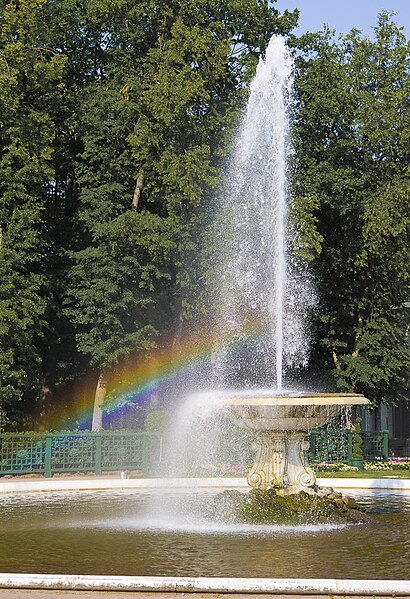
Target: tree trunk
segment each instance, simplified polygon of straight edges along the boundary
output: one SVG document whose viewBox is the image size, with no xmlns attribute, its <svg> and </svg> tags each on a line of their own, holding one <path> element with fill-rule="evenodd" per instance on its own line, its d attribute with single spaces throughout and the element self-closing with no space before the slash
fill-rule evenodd
<svg viewBox="0 0 410 599">
<path fill-rule="evenodd" d="M 364 320 L 364 316 L 363 312 L 359 312 L 357 320 L 358 329 L 356 333 L 354 342 L 353 346 L 352 357 L 356 359 L 359 354 L 360 350 L 360 345 L 363 333 Z"/>
<path fill-rule="evenodd" d="M 365 313 L 363 309 L 359 309 L 357 317 L 357 330 L 355 336 L 352 352 L 352 358 L 357 358 L 359 354 L 365 320 Z M 369 287 L 365 287 L 363 294 L 363 301 L 367 300 L 369 293 Z"/>
<path fill-rule="evenodd" d="M 133 210 L 137 211 L 141 192 L 144 182 L 143 174 L 141 173 L 138 177 L 136 181 L 136 184 L 134 190 L 133 196 L 132 205 Z"/>
<path fill-rule="evenodd" d="M 43 384 L 40 397 L 39 397 L 37 414 L 36 421 L 37 423 L 36 430 L 43 432 L 49 430 L 50 423 L 50 419 L 52 412 L 53 393 L 50 387 L 45 384 Z"/>
<path fill-rule="evenodd" d="M 95 431 L 101 430 L 103 428 L 102 421 L 102 414 L 103 416 L 102 408 L 107 392 L 108 374 L 106 370 L 102 370 L 99 376 L 95 392 L 92 423 L 92 430 Z"/>
<path fill-rule="evenodd" d="M 335 368 L 340 371 L 341 369 L 340 363 L 339 362 L 338 357 L 335 350 L 333 350 L 332 353 L 332 357 Z"/>
</svg>

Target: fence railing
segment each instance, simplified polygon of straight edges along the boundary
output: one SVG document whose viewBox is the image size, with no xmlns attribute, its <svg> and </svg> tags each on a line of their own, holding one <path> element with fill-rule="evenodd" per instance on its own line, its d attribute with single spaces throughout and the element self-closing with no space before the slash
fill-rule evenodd
<svg viewBox="0 0 410 599">
<path fill-rule="evenodd" d="M 309 462 L 315 463 L 324 461 L 329 462 L 343 462 L 347 464 L 351 464 L 353 455 L 353 431 L 345 429 L 338 430 L 316 429 L 309 432 Z M 380 431 L 361 431 L 363 456 L 364 460 L 369 461 L 388 460 L 388 451 L 389 433 L 387 429 Z"/>
<path fill-rule="evenodd" d="M 105 471 L 125 470 L 152 473 L 159 470 L 163 461 L 163 442 L 160 434 L 144 432 L 106 432 L 102 432 L 0 434 L 0 475 L 9 475 L 38 473 L 49 477 L 57 473 L 93 473 L 98 475 Z M 353 443 L 351 430 L 320 429 L 309 431 L 309 459 L 311 463 L 323 461 L 351 463 Z M 362 431 L 364 459 L 370 461 L 388 459 L 388 431 Z M 222 452 L 228 455 L 221 457 L 227 462 L 231 458 L 237 462 L 238 456 L 229 456 L 230 451 L 224 452 L 222 447 Z"/>
<path fill-rule="evenodd" d="M 56 473 L 80 472 L 89 472 L 99 475 L 104 471 L 125 470 L 141 470 L 145 472 L 149 471 L 153 465 L 160 463 L 162 458 L 162 440 L 158 434 L 144 432 L 78 432 L 80 433 L 26 434 L 0 434 L 0 474 L 15 474 L 38 473 L 49 477 Z"/>
</svg>

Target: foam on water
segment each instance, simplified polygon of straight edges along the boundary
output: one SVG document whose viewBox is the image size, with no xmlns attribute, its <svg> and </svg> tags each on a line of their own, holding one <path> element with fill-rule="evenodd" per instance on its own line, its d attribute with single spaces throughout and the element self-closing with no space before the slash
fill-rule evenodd
<svg viewBox="0 0 410 599">
<path fill-rule="evenodd" d="M 174 521 L 158 517 L 153 520 L 149 519 L 136 519 L 132 518 L 124 519 L 116 519 L 95 521 L 86 523 L 81 523 L 81 527 L 96 529 L 106 529 L 155 532 L 165 532 L 179 534 L 222 535 L 283 535 L 326 532 L 334 530 L 339 530 L 351 525 L 345 524 L 279 525 L 255 525 L 235 523 L 220 523 L 207 521 L 201 522 L 184 522 L 176 520 Z M 76 527 L 79 525 L 73 522 L 70 527 Z"/>
</svg>

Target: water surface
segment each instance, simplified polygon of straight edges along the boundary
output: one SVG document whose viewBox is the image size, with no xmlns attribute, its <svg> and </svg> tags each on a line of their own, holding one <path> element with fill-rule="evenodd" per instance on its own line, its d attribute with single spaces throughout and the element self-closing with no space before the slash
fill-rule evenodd
<svg viewBox="0 0 410 599">
<path fill-rule="evenodd" d="M 217 491 L 142 492 L 138 490 L 92 492 L 82 491 L 50 493 L 26 493 L 0 496 L 0 572 L 19 572 L 73 574 L 193 576 L 410 579 L 410 494 L 396 494 L 389 492 L 353 493 L 372 510 L 373 523 L 364 525 L 334 526 L 257 527 L 214 523 L 207 515 L 209 503 Z"/>
</svg>

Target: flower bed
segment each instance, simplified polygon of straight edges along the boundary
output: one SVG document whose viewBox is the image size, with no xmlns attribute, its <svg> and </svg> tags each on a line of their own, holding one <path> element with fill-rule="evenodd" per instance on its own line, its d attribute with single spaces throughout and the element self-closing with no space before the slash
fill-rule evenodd
<svg viewBox="0 0 410 599">
<path fill-rule="evenodd" d="M 386 461 L 364 462 L 364 471 L 410 471 L 410 460 L 397 458 Z M 340 462 L 327 462 L 323 461 L 313 466 L 317 472 L 354 472 L 359 470 L 358 467 L 353 466 Z"/>
</svg>

